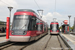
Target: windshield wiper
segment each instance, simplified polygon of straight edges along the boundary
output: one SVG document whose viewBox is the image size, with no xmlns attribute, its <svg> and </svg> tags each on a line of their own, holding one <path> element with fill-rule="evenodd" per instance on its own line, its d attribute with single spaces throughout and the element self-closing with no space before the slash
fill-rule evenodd
<svg viewBox="0 0 75 50">
<path fill-rule="evenodd" d="M 22 27 L 21 26 L 21 30 L 24 26 L 28 26 L 26 24 Z"/>
</svg>

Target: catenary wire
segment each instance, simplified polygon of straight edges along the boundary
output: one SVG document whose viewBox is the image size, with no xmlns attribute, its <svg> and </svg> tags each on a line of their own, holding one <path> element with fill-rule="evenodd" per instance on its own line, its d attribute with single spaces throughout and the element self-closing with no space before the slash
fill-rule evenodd
<svg viewBox="0 0 75 50">
<path fill-rule="evenodd" d="M 38 7 L 40 10 L 40 8 L 37 2 L 35 1 L 37 0 L 34 0 L 34 1 Z"/>
</svg>

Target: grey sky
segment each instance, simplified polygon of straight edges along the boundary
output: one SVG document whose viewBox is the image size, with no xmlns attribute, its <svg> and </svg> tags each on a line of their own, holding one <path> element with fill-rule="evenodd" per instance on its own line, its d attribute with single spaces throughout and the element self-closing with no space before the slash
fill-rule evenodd
<svg viewBox="0 0 75 50">
<path fill-rule="evenodd" d="M 50 24 L 50 22 L 54 19 L 52 18 L 57 18 L 57 19 L 61 26 L 61 22 L 64 23 L 61 21 L 65 20 L 68 20 L 69 19 L 68 16 L 69 15 L 73 16 L 71 18 L 71 22 L 70 20 L 71 26 L 72 26 L 74 22 L 75 12 L 75 0 L 56 0 L 56 12 L 55 9 L 55 0 L 36 0 L 36 1 L 38 4 L 40 8 L 44 10 L 43 18 L 41 18 L 49 24 Z M 9 6 L 13 6 L 14 8 L 12 10 L 12 18 L 10 19 L 13 19 L 13 15 L 17 9 L 32 9 L 37 12 L 38 8 L 39 9 L 35 2 L 33 1 L 35 0 L 0 0 L 0 20 L 6 21 L 6 17 L 10 16 L 9 15 L 9 11 L 7 7 Z"/>
</svg>

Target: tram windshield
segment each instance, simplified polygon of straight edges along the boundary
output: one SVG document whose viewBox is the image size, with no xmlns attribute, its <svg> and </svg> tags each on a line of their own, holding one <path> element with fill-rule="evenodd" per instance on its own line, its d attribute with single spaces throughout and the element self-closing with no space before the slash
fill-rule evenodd
<svg viewBox="0 0 75 50">
<path fill-rule="evenodd" d="M 59 28 L 58 24 L 54 24 L 50 25 L 52 31 L 57 31 Z"/>
<path fill-rule="evenodd" d="M 14 18 L 13 22 L 12 29 L 17 29 L 28 30 L 29 18 L 29 16 L 27 15 L 15 15 Z"/>
<path fill-rule="evenodd" d="M 57 25 L 55 24 L 52 25 L 53 28 L 52 29 L 53 31 L 57 31 Z"/>
</svg>

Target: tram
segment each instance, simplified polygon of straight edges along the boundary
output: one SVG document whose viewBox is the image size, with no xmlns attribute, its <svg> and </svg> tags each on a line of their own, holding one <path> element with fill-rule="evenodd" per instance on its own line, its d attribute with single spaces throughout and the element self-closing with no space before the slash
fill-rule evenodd
<svg viewBox="0 0 75 50">
<path fill-rule="evenodd" d="M 57 22 L 51 22 L 50 27 L 50 34 L 59 34 L 59 23 Z"/>
<path fill-rule="evenodd" d="M 39 39 L 41 37 L 47 34 L 48 32 L 48 24 L 44 22 L 44 21 L 39 18 L 39 16 L 35 13 L 36 12 L 30 9 L 20 9 L 18 10 L 17 10 L 14 14 L 12 26 L 12 30 L 11 28 L 9 36 L 10 41 L 15 42 L 28 42 Z"/>
</svg>

